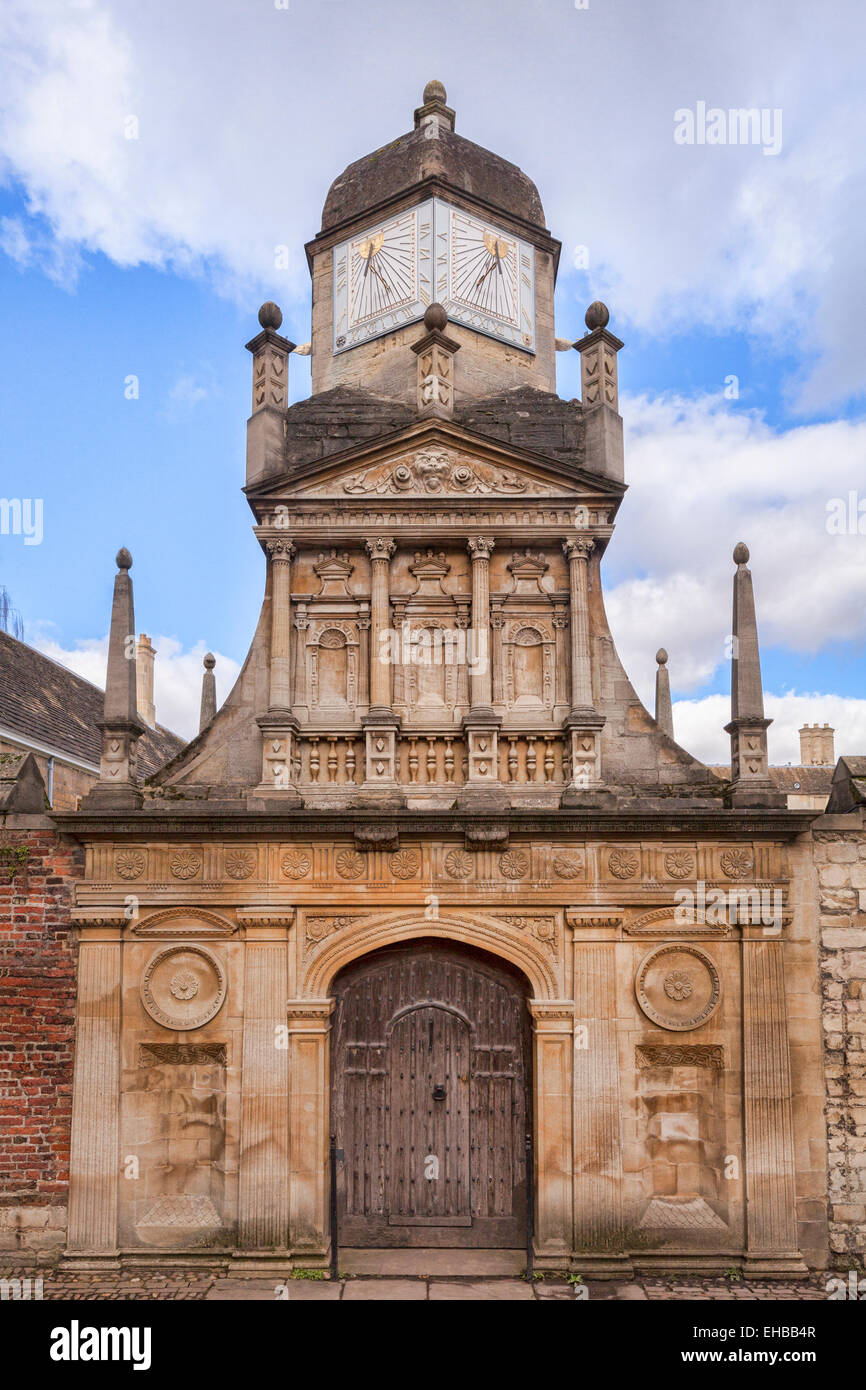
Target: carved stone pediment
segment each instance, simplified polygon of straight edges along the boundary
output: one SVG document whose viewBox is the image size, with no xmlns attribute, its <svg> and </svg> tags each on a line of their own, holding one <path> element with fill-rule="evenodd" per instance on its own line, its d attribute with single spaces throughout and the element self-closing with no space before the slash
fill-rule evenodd
<svg viewBox="0 0 866 1390">
<path fill-rule="evenodd" d="M 360 469 L 355 469 L 304 489 L 305 496 L 358 497 L 390 496 L 429 497 L 505 496 L 520 497 L 555 495 L 564 491 L 562 484 L 541 480 L 523 470 L 482 461 L 452 448 L 430 447 Z"/>
<path fill-rule="evenodd" d="M 217 938 L 229 936 L 236 932 L 237 928 L 230 920 L 207 908 L 165 908 L 151 912 L 139 919 L 131 919 L 131 932 L 144 937 L 167 938 L 182 937 L 186 939 Z"/>
</svg>

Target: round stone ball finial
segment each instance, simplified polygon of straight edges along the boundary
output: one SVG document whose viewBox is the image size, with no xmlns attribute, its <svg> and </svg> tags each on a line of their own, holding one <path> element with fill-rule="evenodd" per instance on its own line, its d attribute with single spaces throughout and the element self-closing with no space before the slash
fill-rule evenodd
<svg viewBox="0 0 866 1390">
<path fill-rule="evenodd" d="M 666 650 L 660 647 L 656 654 L 656 660 L 659 665 L 663 665 L 667 663 L 668 659 L 668 654 Z"/>
<path fill-rule="evenodd" d="M 749 548 L 743 542 L 739 542 L 735 547 L 733 553 L 733 560 L 738 566 L 748 563 L 750 556 Z"/>
<path fill-rule="evenodd" d="M 607 306 L 601 301 L 594 301 L 587 309 L 585 315 L 585 321 L 587 328 L 591 331 L 601 328 L 605 328 L 609 321 L 610 315 Z"/>
<path fill-rule="evenodd" d="M 263 329 L 267 329 L 278 330 L 282 324 L 283 318 L 281 310 L 277 304 L 272 301 L 266 301 L 260 308 L 258 312 L 258 320 Z"/>
<path fill-rule="evenodd" d="M 123 547 L 117 552 L 116 559 L 116 564 L 119 570 L 128 571 L 132 566 L 133 562 L 131 554 L 127 548 Z"/>
<path fill-rule="evenodd" d="M 211 671 L 215 666 L 215 658 L 212 653 L 208 652 L 203 659 L 204 668 Z"/>
<path fill-rule="evenodd" d="M 439 80 L 431 80 L 424 88 L 422 101 L 424 105 L 435 103 L 447 104 L 447 94 L 444 86 Z"/>
<path fill-rule="evenodd" d="M 447 313 L 443 306 L 437 302 L 433 302 L 427 308 L 424 315 L 424 324 L 428 331 L 443 331 L 447 324 Z"/>
</svg>

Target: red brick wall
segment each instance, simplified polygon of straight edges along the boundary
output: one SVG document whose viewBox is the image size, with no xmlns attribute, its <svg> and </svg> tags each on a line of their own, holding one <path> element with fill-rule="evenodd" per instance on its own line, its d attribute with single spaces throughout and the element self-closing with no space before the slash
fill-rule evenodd
<svg viewBox="0 0 866 1390">
<path fill-rule="evenodd" d="M 66 1207 L 69 1161 L 75 993 L 75 958 L 71 941 L 70 914 L 73 884 L 83 869 L 83 850 L 51 830 L 7 830 L 0 826 L 0 1250 L 51 1248 L 61 1244 L 66 1211 L 51 1213 L 47 1208 Z M 27 847 L 29 858 L 9 882 L 10 861 L 3 846 Z M 22 1208 L 42 1208 L 23 1213 Z"/>
</svg>

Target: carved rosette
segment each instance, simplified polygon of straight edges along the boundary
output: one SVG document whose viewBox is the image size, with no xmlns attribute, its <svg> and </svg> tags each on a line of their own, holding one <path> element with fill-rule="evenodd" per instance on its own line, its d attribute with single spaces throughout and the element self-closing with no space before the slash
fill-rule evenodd
<svg viewBox="0 0 866 1390">
<path fill-rule="evenodd" d="M 305 850 L 294 848 L 285 852 L 281 859 L 281 870 L 286 877 L 296 880 L 303 878 L 309 873 L 312 866 L 312 860 L 310 854 Z"/>
<path fill-rule="evenodd" d="M 749 878 L 754 869 L 754 858 L 752 852 L 744 847 L 723 851 L 720 857 L 722 871 L 729 879 L 742 880 Z"/>
<path fill-rule="evenodd" d="M 127 849 L 118 852 L 115 857 L 114 864 L 116 874 L 121 878 L 128 881 L 140 878 L 144 872 L 146 865 L 146 857 L 143 851 L 136 849 Z"/>
<path fill-rule="evenodd" d="M 399 879 L 404 880 L 414 877 L 418 874 L 421 864 L 420 857 L 415 850 L 400 850 L 391 855 L 389 861 L 390 870 L 393 876 Z"/>
<path fill-rule="evenodd" d="M 444 861 L 446 873 L 453 879 L 462 880 L 468 879 L 472 873 L 474 865 L 473 856 L 466 850 L 454 849 L 447 854 Z"/>
<path fill-rule="evenodd" d="M 635 979 L 636 998 L 643 1013 L 658 1026 L 671 1031 L 688 1031 L 702 1027 L 715 1012 L 721 1002 L 721 979 L 715 963 L 709 954 L 696 946 L 684 943 L 669 943 L 655 948 L 640 962 Z"/>
<path fill-rule="evenodd" d="M 230 850 L 226 853 L 224 862 L 226 874 L 231 878 L 237 880 L 243 880 L 252 876 L 256 865 L 256 857 L 254 852 L 249 850 Z"/>
<path fill-rule="evenodd" d="M 499 858 L 499 869 L 503 877 L 512 880 L 517 880 L 525 877 L 529 868 L 529 857 L 525 852 L 518 850 L 504 852 Z"/>
<path fill-rule="evenodd" d="M 347 848 L 338 853 L 335 863 L 336 871 L 341 878 L 348 880 L 358 880 L 363 876 L 366 866 L 365 858 L 360 852 Z"/>
<path fill-rule="evenodd" d="M 634 852 L 626 850 L 613 850 L 608 857 L 608 865 L 610 873 L 615 877 L 621 880 L 631 879 L 637 874 L 640 864 L 639 856 Z"/>
<path fill-rule="evenodd" d="M 187 944 L 162 947 L 156 951 L 147 964 L 141 981 L 140 992 L 143 1008 L 158 1023 L 171 1030 L 188 1031 L 202 1027 L 218 1013 L 225 999 L 227 986 L 225 968 L 216 953 L 200 945 Z"/>
<path fill-rule="evenodd" d="M 195 877 L 201 872 L 202 862 L 200 854 L 193 850 L 178 850 L 169 857 L 169 868 L 172 875 L 176 878 L 186 881 Z"/>
<path fill-rule="evenodd" d="M 582 876 L 584 872 L 584 860 L 582 854 L 560 854 L 555 856 L 552 862 L 553 870 L 557 877 L 567 880 L 573 880 Z"/>
</svg>

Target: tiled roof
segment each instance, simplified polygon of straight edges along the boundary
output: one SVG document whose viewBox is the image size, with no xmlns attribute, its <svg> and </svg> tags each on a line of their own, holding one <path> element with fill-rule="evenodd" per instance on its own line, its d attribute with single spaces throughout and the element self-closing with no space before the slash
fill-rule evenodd
<svg viewBox="0 0 866 1390">
<path fill-rule="evenodd" d="M 86 680 L 0 629 L 0 725 L 26 743 L 31 740 L 96 767 L 100 762 L 101 734 L 98 725 L 103 713 L 103 691 Z M 142 776 L 149 776 L 185 746 L 185 741 L 161 726 L 146 729 L 138 744 L 139 767 Z"/>
<path fill-rule="evenodd" d="M 768 770 L 771 780 L 781 791 L 808 795 L 829 795 L 834 770 L 832 766 L 805 766 L 771 765 Z M 713 766 L 710 771 L 723 780 L 728 781 L 731 775 L 730 766 Z"/>
</svg>

